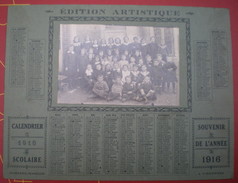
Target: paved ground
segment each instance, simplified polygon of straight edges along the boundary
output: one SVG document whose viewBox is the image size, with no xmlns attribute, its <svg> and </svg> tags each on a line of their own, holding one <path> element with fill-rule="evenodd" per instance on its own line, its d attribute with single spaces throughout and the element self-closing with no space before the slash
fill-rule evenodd
<svg viewBox="0 0 238 183">
<path fill-rule="evenodd" d="M 93 93 L 83 91 L 83 90 L 79 88 L 72 91 L 59 91 L 58 94 L 58 103 L 69 104 L 94 104 L 113 105 L 144 105 L 146 104 L 144 102 L 132 101 L 121 102 L 120 100 L 107 101 L 103 99 L 101 99 L 92 94 Z M 157 100 L 153 101 L 148 101 L 150 102 L 145 105 L 166 106 L 178 106 L 179 104 L 179 93 L 177 92 L 175 94 L 171 92 L 167 92 L 169 93 L 156 94 L 157 96 Z M 180 91 L 177 89 L 176 89 L 176 91 Z"/>
</svg>

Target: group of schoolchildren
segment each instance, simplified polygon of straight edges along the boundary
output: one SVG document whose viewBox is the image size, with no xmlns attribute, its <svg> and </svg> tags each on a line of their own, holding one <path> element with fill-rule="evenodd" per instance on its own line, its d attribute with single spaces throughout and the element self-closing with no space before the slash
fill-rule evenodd
<svg viewBox="0 0 238 183">
<path fill-rule="evenodd" d="M 157 44 L 154 37 L 151 37 L 150 42 L 146 44 L 145 39 L 135 36 L 132 42 L 130 42 L 128 37 L 124 37 L 123 39 L 110 37 L 107 41 L 104 39 L 91 41 L 87 36 L 83 42 L 81 42 L 78 37 L 76 37 L 64 56 L 63 65 L 63 74 L 67 76 L 68 88 L 72 91 L 78 87 L 88 93 L 92 92 L 95 96 L 108 101 L 117 100 L 121 100 L 122 102 L 134 100 L 137 101 L 143 101 L 147 104 L 149 100 L 156 100 L 157 94 L 168 93 L 176 93 L 175 84 L 177 81 L 176 71 L 177 67 L 173 60 L 170 59 L 173 57 L 168 57 L 168 50 L 167 45 Z"/>
</svg>

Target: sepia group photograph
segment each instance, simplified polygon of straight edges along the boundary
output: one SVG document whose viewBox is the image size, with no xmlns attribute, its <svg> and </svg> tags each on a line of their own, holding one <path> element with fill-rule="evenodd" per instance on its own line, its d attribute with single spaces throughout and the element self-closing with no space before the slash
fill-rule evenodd
<svg viewBox="0 0 238 183">
<path fill-rule="evenodd" d="M 59 37 L 60 41 L 59 50 L 58 86 L 57 104 L 90 104 L 113 105 L 131 105 L 138 106 L 142 105 L 163 106 L 178 106 L 180 93 L 179 84 L 179 28 L 175 27 L 156 27 L 134 26 L 102 25 L 100 24 L 61 24 Z"/>
</svg>

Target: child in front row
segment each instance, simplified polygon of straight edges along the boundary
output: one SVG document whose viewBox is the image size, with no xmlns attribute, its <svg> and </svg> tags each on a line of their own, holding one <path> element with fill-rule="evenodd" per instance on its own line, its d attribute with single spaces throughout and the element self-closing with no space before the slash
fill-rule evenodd
<svg viewBox="0 0 238 183">
<path fill-rule="evenodd" d="M 109 89 L 108 85 L 104 80 L 104 79 L 103 75 L 98 75 L 97 80 L 94 85 L 93 88 L 93 90 L 92 90 L 94 93 L 96 95 L 101 98 L 107 99 L 106 98 L 108 97 L 108 93 Z"/>
<path fill-rule="evenodd" d="M 135 100 L 136 98 L 136 85 L 134 82 L 133 84 L 130 76 L 128 76 L 125 78 L 125 82 L 123 86 L 122 93 L 122 102 L 124 102 L 130 100 Z"/>
<path fill-rule="evenodd" d="M 148 100 L 156 100 L 156 97 L 154 87 L 151 81 L 150 82 L 150 77 L 146 76 L 145 77 L 143 81 L 139 87 L 138 90 L 139 90 L 139 94 L 137 100 L 139 101 L 143 101 L 144 99 L 144 103 L 147 104 L 148 102 Z"/>
<path fill-rule="evenodd" d="M 107 101 L 113 100 L 116 99 L 120 99 L 121 101 L 122 91 L 122 83 L 121 78 L 122 77 L 118 76 L 115 81 L 113 85 L 112 86 L 111 91 L 108 96 Z"/>
</svg>

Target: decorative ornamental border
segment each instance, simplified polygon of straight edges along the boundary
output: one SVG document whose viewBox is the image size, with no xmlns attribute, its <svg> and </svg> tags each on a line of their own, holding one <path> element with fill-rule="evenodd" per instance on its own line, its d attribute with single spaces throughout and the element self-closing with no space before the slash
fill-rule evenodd
<svg viewBox="0 0 238 183">
<path fill-rule="evenodd" d="M 49 41 L 48 54 L 48 106 L 47 110 L 50 111 L 89 111 L 93 112 L 93 111 L 124 112 L 122 111 L 131 112 L 192 112 L 192 84 L 191 61 L 191 41 L 190 22 L 190 18 L 172 18 L 142 17 L 81 17 L 59 16 L 50 16 L 49 19 L 49 32 L 48 36 Z M 54 22 L 59 21 L 76 21 L 74 22 L 83 21 L 89 22 L 92 21 L 97 21 L 101 23 L 109 21 L 123 22 L 127 21 L 136 22 L 156 22 L 173 23 L 173 22 L 185 24 L 186 38 L 186 49 L 187 71 L 187 106 L 183 107 L 161 106 L 105 106 L 100 105 L 88 106 L 81 104 L 76 105 L 78 106 L 54 106 L 52 103 L 52 95 L 53 73 L 53 48 L 54 26 Z"/>
</svg>

